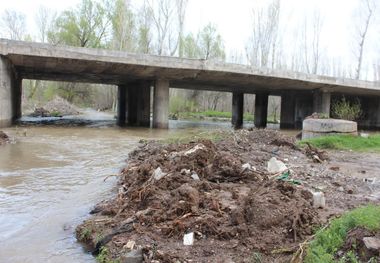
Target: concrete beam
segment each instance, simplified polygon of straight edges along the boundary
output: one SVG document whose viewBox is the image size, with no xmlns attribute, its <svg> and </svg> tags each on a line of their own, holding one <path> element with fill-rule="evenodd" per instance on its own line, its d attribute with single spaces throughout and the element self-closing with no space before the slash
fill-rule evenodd
<svg viewBox="0 0 380 263">
<path fill-rule="evenodd" d="M 154 91 L 153 112 L 153 128 L 158 128 L 167 129 L 168 127 L 169 102 L 169 81 L 167 80 L 159 79 L 155 81 Z"/>
<path fill-rule="evenodd" d="M 315 90 L 313 94 L 313 112 L 325 114 L 328 118 L 330 115 L 331 95 L 331 93 L 329 92 L 324 92 L 320 90 Z"/>
<path fill-rule="evenodd" d="M 290 92 L 286 92 L 286 93 L 281 95 L 281 109 L 280 124 L 280 128 L 283 129 L 294 129 L 295 127 L 295 98 L 294 94 Z"/>
<path fill-rule="evenodd" d="M 22 82 L 21 78 L 18 78 L 11 63 L 6 57 L 0 56 L 0 127 L 7 127 L 13 124 L 17 119 L 21 117 L 21 102 Z"/>
<path fill-rule="evenodd" d="M 268 99 L 269 95 L 266 93 L 257 93 L 255 97 L 255 104 L 254 123 L 256 128 L 265 128 L 267 125 L 268 104 Z"/>
<path fill-rule="evenodd" d="M 244 104 L 244 93 L 240 93 L 234 92 L 232 98 L 232 124 L 236 130 L 242 127 L 243 125 Z"/>
</svg>

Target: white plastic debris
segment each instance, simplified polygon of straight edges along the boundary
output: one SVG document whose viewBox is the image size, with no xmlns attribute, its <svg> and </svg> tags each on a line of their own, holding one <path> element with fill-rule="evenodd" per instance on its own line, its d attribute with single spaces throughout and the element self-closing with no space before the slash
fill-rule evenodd
<svg viewBox="0 0 380 263">
<path fill-rule="evenodd" d="M 190 233 L 184 235 L 183 242 L 183 243 L 185 246 L 189 246 L 193 245 L 194 241 L 194 232 L 190 232 Z"/>
<path fill-rule="evenodd" d="M 198 144 L 191 149 L 185 152 L 184 153 L 185 157 L 186 156 L 190 155 L 198 151 L 199 150 L 204 150 L 206 147 L 202 144 Z"/>
<path fill-rule="evenodd" d="M 369 138 L 369 134 L 367 133 L 360 133 L 360 136 L 363 138 Z"/>
<path fill-rule="evenodd" d="M 191 176 L 192 179 L 196 180 L 200 180 L 200 179 L 197 173 L 193 173 Z"/>
<path fill-rule="evenodd" d="M 313 206 L 316 208 L 325 208 L 326 204 L 325 197 L 323 192 L 314 192 L 313 195 Z"/>
<path fill-rule="evenodd" d="M 136 242 L 132 240 L 129 240 L 125 246 L 122 248 L 124 248 L 128 250 L 133 250 L 135 248 Z"/>
<path fill-rule="evenodd" d="M 159 166 L 154 172 L 153 174 L 153 178 L 157 181 L 161 179 L 167 175 L 167 173 L 162 172 L 161 168 Z"/>
<path fill-rule="evenodd" d="M 190 169 L 182 169 L 180 173 L 183 175 L 190 175 L 191 172 Z"/>
<path fill-rule="evenodd" d="M 280 173 L 286 171 L 288 169 L 285 164 L 281 161 L 278 160 L 274 157 L 273 157 L 269 160 L 268 164 L 267 169 L 269 173 Z"/>
<path fill-rule="evenodd" d="M 245 170 L 250 170 L 251 169 L 251 165 L 248 163 L 246 163 L 242 165 L 242 169 Z"/>
</svg>

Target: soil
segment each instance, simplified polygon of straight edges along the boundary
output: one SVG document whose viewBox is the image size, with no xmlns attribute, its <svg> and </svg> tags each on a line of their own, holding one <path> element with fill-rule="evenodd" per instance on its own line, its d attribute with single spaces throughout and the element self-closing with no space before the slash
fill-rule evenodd
<svg viewBox="0 0 380 263">
<path fill-rule="evenodd" d="M 328 219 L 349 209 L 371 202 L 379 202 L 377 198 L 371 198 L 373 191 L 364 179 L 346 175 L 341 168 L 342 163 L 333 163 L 335 157 L 311 147 L 300 149 L 296 144 L 294 139 L 272 130 L 240 130 L 226 135 L 223 140 L 215 142 L 203 140 L 180 144 L 163 144 L 155 141 L 144 143 L 129 155 L 127 166 L 121 172 L 117 197 L 112 200 L 105 201 L 97 205 L 91 213 L 95 215 L 77 228 L 77 239 L 87 244 L 89 250 L 97 254 L 102 246 L 106 246 L 109 259 L 118 259 L 127 254 L 133 241 L 142 250 L 145 262 L 288 262 L 301 243 L 312 235 L 317 227 L 326 223 Z M 273 175 L 267 172 L 267 162 L 272 156 L 284 162 L 289 169 L 285 178 L 279 179 L 281 173 Z M 313 207 L 313 191 L 323 191 L 326 198 L 326 208 L 319 209 Z M 183 246 L 183 238 L 186 233 L 194 233 L 195 240 L 192 246 Z"/>
<path fill-rule="evenodd" d="M 10 141 L 9 136 L 2 131 L 0 131 L 0 146 L 9 142 Z"/>
<path fill-rule="evenodd" d="M 350 252 L 354 254 L 361 262 L 379 262 L 380 258 L 380 251 L 376 250 L 368 249 L 364 243 L 363 239 L 367 237 L 373 237 L 379 239 L 380 237 L 380 231 L 370 231 L 365 228 L 361 227 L 356 227 L 350 231 L 347 235 L 345 242 L 341 249 L 336 253 L 336 259 L 341 258 L 346 255 Z"/>
</svg>

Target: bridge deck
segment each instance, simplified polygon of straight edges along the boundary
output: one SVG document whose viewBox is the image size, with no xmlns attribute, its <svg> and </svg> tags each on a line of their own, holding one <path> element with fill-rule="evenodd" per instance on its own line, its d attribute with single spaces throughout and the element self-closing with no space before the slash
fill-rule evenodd
<svg viewBox="0 0 380 263">
<path fill-rule="evenodd" d="M 137 54 L 108 50 L 71 47 L 0 39 L 0 55 L 8 57 L 22 78 L 33 79 L 65 81 L 111 84 L 119 85 L 135 79 L 155 79 L 160 78 L 169 80 L 172 87 L 191 89 L 199 89 L 221 91 L 252 93 L 259 91 L 266 91 L 274 95 L 285 90 L 303 90 L 308 91 L 318 89 L 330 92 L 343 92 L 347 94 L 368 95 L 380 95 L 380 83 L 322 76 L 296 72 L 254 68 L 236 64 L 218 63 L 204 60 L 175 58 L 171 57 Z"/>
</svg>

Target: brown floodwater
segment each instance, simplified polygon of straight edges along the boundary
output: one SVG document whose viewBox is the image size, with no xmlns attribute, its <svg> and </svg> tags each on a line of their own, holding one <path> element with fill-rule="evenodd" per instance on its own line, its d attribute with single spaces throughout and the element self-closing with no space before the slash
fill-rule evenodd
<svg viewBox="0 0 380 263">
<path fill-rule="evenodd" d="M 140 139 L 153 139 L 162 138 L 180 133 L 199 133 L 199 129 L 222 128 L 228 128 L 230 124 L 207 124 L 193 129 L 195 123 L 187 122 L 170 122 L 173 129 L 165 130 L 139 129 L 121 129 L 109 124 L 74 127 L 40 126 L 30 126 L 4 129 L 16 142 L 0 147 L 0 262 L 16 263 L 21 262 L 95 262 L 94 258 L 82 248 L 75 238 L 75 227 L 89 216 L 89 212 L 96 203 L 111 196 L 115 190 L 116 178 L 112 176 L 104 182 L 106 176 L 118 173 L 124 164 L 128 154 L 133 148 L 137 146 Z"/>
</svg>

